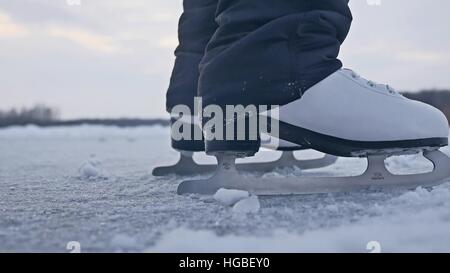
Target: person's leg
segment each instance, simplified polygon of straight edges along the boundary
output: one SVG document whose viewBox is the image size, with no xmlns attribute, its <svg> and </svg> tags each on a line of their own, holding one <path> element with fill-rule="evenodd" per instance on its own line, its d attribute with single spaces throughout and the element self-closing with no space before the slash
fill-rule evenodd
<svg viewBox="0 0 450 273">
<path fill-rule="evenodd" d="M 175 52 L 176 58 L 166 98 L 166 107 L 169 114 L 176 105 L 185 105 L 189 107 L 192 115 L 196 114 L 197 109 L 194 109 L 194 99 L 197 95 L 198 88 L 199 68 L 199 64 L 204 54 L 206 46 L 214 33 L 217 27 L 215 20 L 215 15 L 218 0 L 183 0 L 184 11 L 179 22 L 179 45 Z M 183 151 L 204 151 L 204 142 L 200 139 L 194 139 L 193 135 L 190 139 L 176 140 L 172 137 L 172 148 Z M 195 130 L 199 130 L 200 127 L 192 125 L 191 129 L 192 135 Z M 194 123 L 194 117 L 190 118 Z"/>
<path fill-rule="evenodd" d="M 204 107 L 212 104 L 221 106 L 230 105 L 283 105 L 300 98 L 307 89 L 341 68 L 342 64 L 337 58 L 341 45 L 346 37 L 352 21 L 352 16 L 346 0 L 219 0 L 216 16 L 218 28 L 208 45 L 200 66 L 199 94 L 202 98 Z M 235 151 L 250 150 L 250 154 L 259 147 L 258 141 L 206 141 L 207 152 L 231 150 Z"/>
<path fill-rule="evenodd" d="M 199 72 L 198 69 L 199 64 L 204 54 L 207 43 L 209 42 L 217 27 L 215 20 L 215 16 L 218 0 L 184 0 L 183 5 L 184 11 L 179 21 L 179 45 L 175 52 L 176 58 L 166 98 L 166 107 L 169 114 L 173 107 L 180 104 L 189 106 L 192 110 L 195 95 L 197 96 Z"/>
<path fill-rule="evenodd" d="M 219 26 L 215 34 L 209 43 L 200 67 L 201 74 L 200 78 L 199 91 L 205 105 L 214 104 L 245 104 L 275 104 L 282 105 L 299 98 L 305 90 L 340 68 L 342 64 L 337 58 L 341 44 L 344 40 L 349 30 L 352 19 L 347 0 L 219 0 L 216 20 Z"/>
</svg>

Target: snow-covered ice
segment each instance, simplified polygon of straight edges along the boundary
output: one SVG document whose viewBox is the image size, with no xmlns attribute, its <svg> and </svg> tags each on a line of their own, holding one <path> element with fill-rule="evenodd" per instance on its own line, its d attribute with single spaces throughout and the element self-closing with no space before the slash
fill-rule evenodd
<svg viewBox="0 0 450 273">
<path fill-rule="evenodd" d="M 225 205 L 212 197 L 195 195 L 181 196 L 175 195 L 180 177 L 155 178 L 151 174 L 151 168 L 176 162 L 178 155 L 170 149 L 168 129 L 159 127 L 123 128 L 95 126 L 48 128 L 44 129 L 30 126 L 0 129 L 0 251 L 46 251 L 67 252 L 67 242 L 79 242 L 83 252 L 105 251 L 124 252 L 132 251 L 169 252 L 187 251 L 218 252 L 222 251 L 239 252 L 253 251 L 298 252 L 316 251 L 323 252 L 367 252 L 369 242 L 378 242 L 383 252 L 450 251 L 450 182 L 430 190 L 419 188 L 414 191 L 368 192 L 326 195 L 258 197 L 259 211 L 241 216 L 237 215 L 232 205 Z M 350 175 L 362 172 L 366 165 L 365 159 L 341 159 L 333 166 L 317 170 L 302 171 L 302 175 Z M 398 173 L 431 170 L 432 164 L 418 156 L 405 156 L 389 159 L 388 164 L 391 171 Z M 265 177 L 297 176 L 297 171 L 291 169 L 269 174 Z M 445 153 L 450 154 L 450 149 L 444 148 Z M 317 155 L 307 152 L 308 157 Z"/>
<path fill-rule="evenodd" d="M 136 238 L 130 236 L 125 234 L 115 234 L 111 241 L 111 245 L 120 249 L 132 249 L 138 247 L 138 243 Z"/>
</svg>

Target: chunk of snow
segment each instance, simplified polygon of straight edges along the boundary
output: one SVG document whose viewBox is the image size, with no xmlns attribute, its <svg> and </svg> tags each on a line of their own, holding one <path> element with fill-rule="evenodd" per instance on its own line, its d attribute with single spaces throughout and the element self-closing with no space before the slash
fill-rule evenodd
<svg viewBox="0 0 450 273">
<path fill-rule="evenodd" d="M 249 197 L 249 193 L 247 191 L 237 190 L 222 189 L 224 188 L 220 189 L 219 189 L 213 197 L 215 200 L 225 205 L 230 206 L 234 205 L 235 204 L 241 200 Z"/>
<path fill-rule="evenodd" d="M 257 213 L 260 209 L 260 204 L 259 200 L 257 196 L 251 196 L 236 203 L 233 207 L 233 212 L 242 214 L 251 213 Z"/>
<path fill-rule="evenodd" d="M 80 173 L 83 178 L 88 178 L 97 177 L 99 173 L 96 167 L 94 166 L 89 162 L 87 162 L 82 165 L 80 169 Z"/>
<path fill-rule="evenodd" d="M 81 178 L 87 179 L 98 178 L 96 177 L 101 177 L 101 173 L 99 169 L 100 165 L 101 165 L 99 161 L 94 159 L 91 159 L 83 163 L 79 169 L 79 171 Z"/>
</svg>

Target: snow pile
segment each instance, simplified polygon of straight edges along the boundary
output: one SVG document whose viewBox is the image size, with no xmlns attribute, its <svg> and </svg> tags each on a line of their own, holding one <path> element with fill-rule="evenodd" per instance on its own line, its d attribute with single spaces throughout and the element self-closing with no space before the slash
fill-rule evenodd
<svg viewBox="0 0 450 273">
<path fill-rule="evenodd" d="M 226 206 L 233 206 L 232 210 L 234 213 L 239 214 L 257 213 L 260 209 L 260 204 L 259 200 L 257 196 L 251 196 L 248 191 L 236 190 L 231 190 L 222 188 L 217 191 L 213 198 L 220 203 Z"/>
<path fill-rule="evenodd" d="M 89 161 L 84 163 L 83 163 L 79 170 L 79 172 L 82 178 L 84 178 L 88 179 L 97 177 L 99 174 L 99 172 L 97 168 L 95 163 L 91 161 Z"/>
<path fill-rule="evenodd" d="M 101 167 L 101 162 L 98 160 L 93 156 L 90 156 L 92 157 L 81 165 L 78 171 L 79 173 L 79 177 L 82 179 L 93 180 L 100 179 L 104 179 L 107 177 Z"/>
<path fill-rule="evenodd" d="M 233 212 L 240 214 L 255 213 L 257 213 L 260 209 L 260 204 L 259 200 L 257 196 L 250 196 L 250 197 L 243 199 L 236 203 L 233 207 Z"/>
<path fill-rule="evenodd" d="M 232 206 L 241 200 L 249 197 L 249 193 L 247 191 L 237 190 L 222 189 L 224 188 L 220 189 L 219 189 L 213 197 L 214 199 L 224 205 L 228 206 Z"/>
</svg>

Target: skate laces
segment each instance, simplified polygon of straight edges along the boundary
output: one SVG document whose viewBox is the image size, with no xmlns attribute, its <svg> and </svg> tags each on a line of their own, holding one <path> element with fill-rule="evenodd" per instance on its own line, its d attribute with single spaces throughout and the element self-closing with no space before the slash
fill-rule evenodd
<svg viewBox="0 0 450 273">
<path fill-rule="evenodd" d="M 370 87 L 373 88 L 383 91 L 386 91 L 393 95 L 395 94 L 399 94 L 396 90 L 389 85 L 387 84 L 381 84 L 364 78 L 352 70 L 350 69 L 343 69 L 344 72 L 352 77 L 352 78 L 360 81 L 363 82 Z"/>
</svg>

